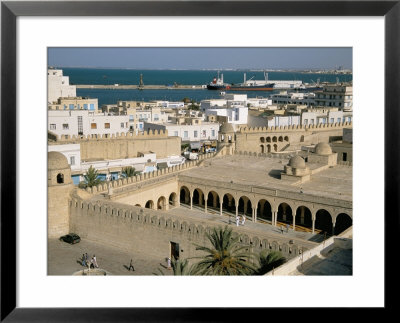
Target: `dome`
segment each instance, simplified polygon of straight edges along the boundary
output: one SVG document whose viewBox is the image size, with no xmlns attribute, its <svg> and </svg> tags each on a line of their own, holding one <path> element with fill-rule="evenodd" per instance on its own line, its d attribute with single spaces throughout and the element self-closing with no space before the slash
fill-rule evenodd
<svg viewBox="0 0 400 323">
<path fill-rule="evenodd" d="M 223 123 L 219 131 L 221 133 L 233 133 L 235 132 L 233 127 L 232 124 L 228 123 Z"/>
<path fill-rule="evenodd" d="M 332 151 L 330 145 L 327 143 L 318 143 L 315 148 L 315 153 L 319 155 L 328 155 L 332 154 Z"/>
<path fill-rule="evenodd" d="M 62 169 L 69 168 L 69 165 L 67 159 L 62 153 L 56 152 L 48 152 L 48 168 L 49 170 Z"/>
<path fill-rule="evenodd" d="M 305 162 L 303 158 L 300 156 L 296 155 L 289 160 L 289 164 L 288 165 L 294 168 L 302 168 L 302 169 L 306 168 Z"/>
</svg>

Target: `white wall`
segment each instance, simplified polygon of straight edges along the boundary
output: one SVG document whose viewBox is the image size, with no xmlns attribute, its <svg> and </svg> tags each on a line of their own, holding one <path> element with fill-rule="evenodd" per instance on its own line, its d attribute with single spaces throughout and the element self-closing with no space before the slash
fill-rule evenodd
<svg viewBox="0 0 400 323">
<path fill-rule="evenodd" d="M 48 70 L 48 103 L 51 103 L 55 101 L 60 97 L 76 97 L 76 86 L 69 85 L 69 77 L 63 75 L 61 70 Z"/>
<path fill-rule="evenodd" d="M 110 116 L 102 114 L 93 114 L 86 111 L 48 111 L 48 130 L 57 135 L 73 135 L 78 136 L 78 116 L 82 116 L 82 125 L 83 135 L 100 134 L 108 134 L 125 133 L 129 132 L 129 115 L 117 116 Z M 92 124 L 96 124 L 96 128 L 92 129 Z M 106 128 L 106 124 L 109 124 L 109 128 Z"/>
</svg>

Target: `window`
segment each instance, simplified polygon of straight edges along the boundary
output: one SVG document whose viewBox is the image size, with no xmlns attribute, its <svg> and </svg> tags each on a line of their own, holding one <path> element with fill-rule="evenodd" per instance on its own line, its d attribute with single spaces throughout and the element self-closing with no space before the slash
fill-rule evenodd
<svg viewBox="0 0 400 323">
<path fill-rule="evenodd" d="M 347 153 L 345 152 L 343 152 L 342 159 L 343 161 L 347 161 Z"/>
<path fill-rule="evenodd" d="M 304 125 L 307 125 L 308 123 L 308 119 L 305 119 L 304 121 Z"/>
<path fill-rule="evenodd" d="M 178 136 L 178 131 L 174 131 L 174 136 Z"/>
<path fill-rule="evenodd" d="M 88 110 L 88 104 L 83 104 L 84 110 Z"/>
<path fill-rule="evenodd" d="M 50 130 L 56 130 L 56 124 L 50 124 Z"/>
<path fill-rule="evenodd" d="M 341 118 L 337 118 L 337 123 L 340 123 L 341 122 Z"/>
<path fill-rule="evenodd" d="M 198 136 L 198 131 L 194 131 L 194 137 L 197 138 Z"/>
<path fill-rule="evenodd" d="M 310 124 L 313 125 L 314 125 L 314 119 L 310 119 Z"/>
<path fill-rule="evenodd" d="M 211 133 L 212 137 L 215 137 L 215 130 L 211 130 Z"/>
<path fill-rule="evenodd" d="M 97 124 L 95 123 L 91 123 L 91 129 L 97 129 Z"/>
<path fill-rule="evenodd" d="M 124 128 L 124 123 L 121 123 L 121 128 Z"/>
<path fill-rule="evenodd" d="M 95 110 L 94 105 L 95 104 L 90 104 L 90 110 Z"/>
<path fill-rule="evenodd" d="M 75 156 L 71 156 L 70 159 L 70 165 L 75 165 Z"/>
<path fill-rule="evenodd" d="M 206 130 L 203 130 L 202 132 L 202 136 L 205 137 L 207 136 L 207 134 Z"/>
<path fill-rule="evenodd" d="M 134 116 L 133 115 L 129 115 L 129 121 L 134 121 Z"/>
<path fill-rule="evenodd" d="M 69 124 L 63 124 L 63 130 L 68 130 L 69 128 Z"/>
<path fill-rule="evenodd" d="M 188 138 L 188 131 L 184 131 L 184 138 Z"/>
<path fill-rule="evenodd" d="M 105 123 L 104 126 L 105 129 L 110 129 L 110 123 Z"/>
<path fill-rule="evenodd" d="M 159 118 L 158 114 L 155 114 L 154 117 L 154 121 L 158 121 L 159 119 Z"/>
<path fill-rule="evenodd" d="M 74 104 L 69 104 L 69 110 L 74 110 Z"/>
<path fill-rule="evenodd" d="M 334 118 L 330 118 L 330 123 L 334 123 Z"/>
</svg>

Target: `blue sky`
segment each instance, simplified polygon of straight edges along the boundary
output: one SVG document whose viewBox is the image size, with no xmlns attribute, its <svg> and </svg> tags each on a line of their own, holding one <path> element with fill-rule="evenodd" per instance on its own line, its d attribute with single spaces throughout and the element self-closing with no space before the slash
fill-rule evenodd
<svg viewBox="0 0 400 323">
<path fill-rule="evenodd" d="M 323 69 L 339 67 L 352 68 L 352 47 L 315 48 L 219 48 L 199 48 L 48 48 L 48 65 L 60 67 L 88 67 L 154 69 L 236 69 L 241 68 L 248 69 L 303 69 L 312 68 Z"/>
</svg>

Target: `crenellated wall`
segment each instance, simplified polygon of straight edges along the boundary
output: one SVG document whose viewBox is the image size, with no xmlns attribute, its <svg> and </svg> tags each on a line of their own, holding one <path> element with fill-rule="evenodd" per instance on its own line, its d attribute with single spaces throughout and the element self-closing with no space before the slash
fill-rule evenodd
<svg viewBox="0 0 400 323">
<path fill-rule="evenodd" d="M 94 135 L 78 137 L 74 136 L 71 138 L 58 137 L 56 142 L 49 142 L 50 145 L 73 143 L 80 144 L 81 161 L 100 160 L 107 160 L 133 158 L 137 157 L 139 152 L 145 152 L 150 151 L 156 153 L 157 158 L 164 158 L 169 156 L 181 154 L 181 137 L 168 137 L 167 133 L 163 131 L 153 133 L 135 134 L 130 133 L 124 134 L 118 134 L 107 137 L 99 135 Z"/>
<path fill-rule="evenodd" d="M 290 131 L 294 131 L 317 130 L 341 129 L 345 127 L 352 127 L 352 122 L 346 122 L 342 123 L 323 124 L 313 125 L 294 125 L 290 126 L 268 127 L 240 127 L 238 132 L 243 133 L 258 133 L 263 132 L 274 133 L 278 133 Z"/>
<path fill-rule="evenodd" d="M 332 138 L 337 139 L 342 137 L 343 133 L 343 128 L 353 127 L 351 122 L 346 122 L 344 123 L 309 125 L 305 126 L 305 125 L 273 127 L 243 127 L 235 134 L 236 138 L 236 151 L 249 151 L 255 153 L 263 153 L 278 152 L 286 150 L 298 150 L 301 145 L 305 145 L 316 144 L 322 142 L 329 142 Z"/>
<path fill-rule="evenodd" d="M 158 178 L 164 180 L 168 174 L 168 176 L 175 175 L 184 170 L 187 170 L 196 167 L 203 161 L 210 158 L 215 157 L 217 153 L 209 153 L 200 155 L 198 160 L 188 161 L 183 164 L 170 167 L 163 169 L 145 173 L 127 178 L 104 182 L 92 187 L 85 189 L 89 193 L 94 194 L 107 192 L 111 187 L 114 194 L 124 190 L 124 187 L 133 185 L 134 184 L 140 184 L 145 185 L 151 179 Z"/>
<path fill-rule="evenodd" d="M 142 252 L 155 257 L 159 257 L 160 261 L 170 255 L 170 242 L 178 243 L 181 251 L 180 256 L 185 259 L 191 257 L 204 255 L 204 253 L 195 250 L 195 244 L 210 246 L 206 233 L 211 231 L 215 224 L 211 221 L 180 217 L 158 210 L 158 211 L 112 202 L 98 202 L 94 204 L 83 201 L 75 195 L 70 202 L 70 232 L 75 232 L 83 238 L 103 243 L 132 252 Z M 257 252 L 263 249 L 278 250 L 287 258 L 296 257 L 301 249 L 306 250 L 311 246 L 311 242 L 296 242 L 290 245 L 284 237 L 277 239 L 261 234 L 251 234 L 247 231 L 240 228 L 234 228 L 235 234 L 239 234 L 242 243 L 250 245 L 253 251 Z"/>
</svg>

